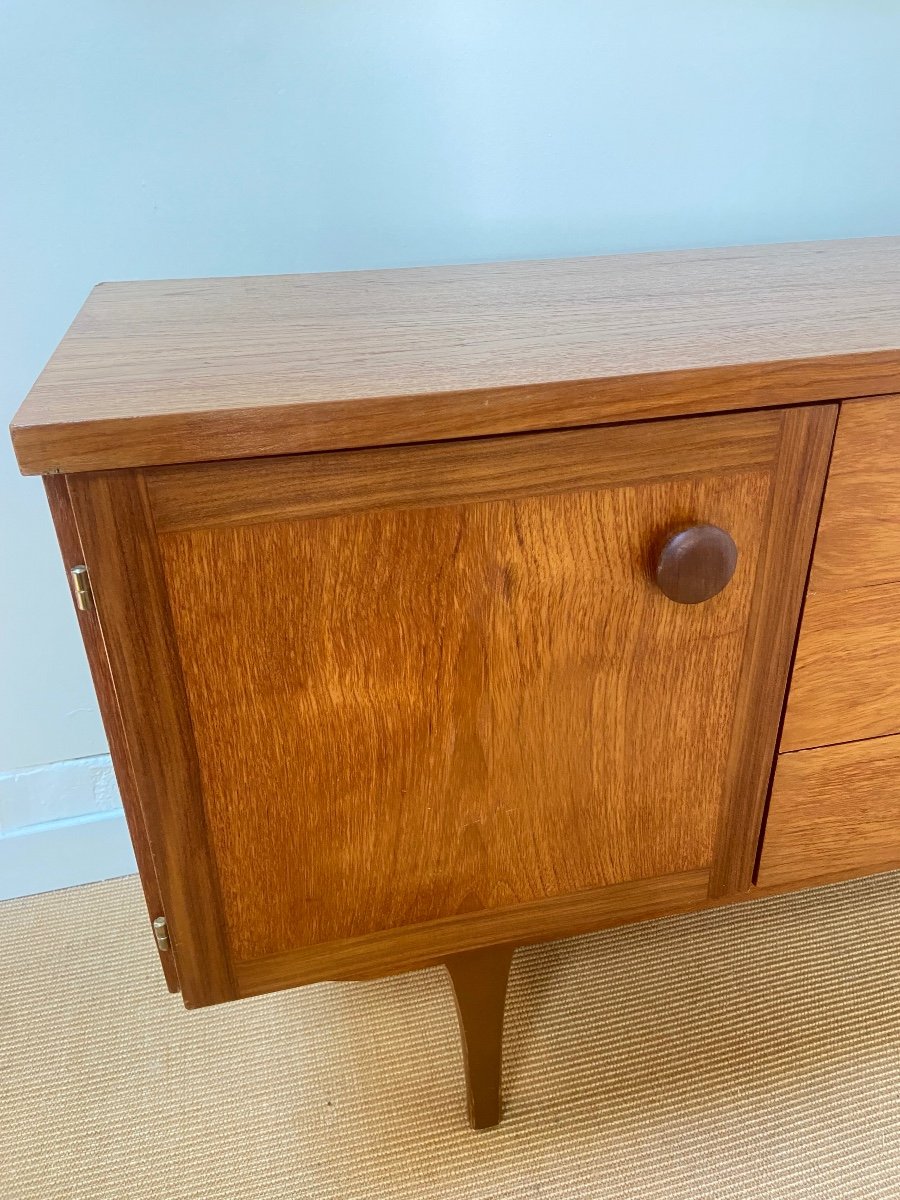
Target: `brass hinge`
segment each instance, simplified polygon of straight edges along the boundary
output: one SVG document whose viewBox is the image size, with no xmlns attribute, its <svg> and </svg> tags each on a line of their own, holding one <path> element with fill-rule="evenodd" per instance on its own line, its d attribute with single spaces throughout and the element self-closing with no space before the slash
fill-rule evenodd
<svg viewBox="0 0 900 1200">
<path fill-rule="evenodd" d="M 171 947 L 167 923 L 165 916 L 159 916 L 153 920 L 152 926 L 159 951 L 168 951 Z"/>
<path fill-rule="evenodd" d="M 69 573 L 75 604 L 78 610 L 84 612 L 93 611 L 95 606 L 89 577 L 88 568 L 83 564 L 72 567 Z"/>
</svg>

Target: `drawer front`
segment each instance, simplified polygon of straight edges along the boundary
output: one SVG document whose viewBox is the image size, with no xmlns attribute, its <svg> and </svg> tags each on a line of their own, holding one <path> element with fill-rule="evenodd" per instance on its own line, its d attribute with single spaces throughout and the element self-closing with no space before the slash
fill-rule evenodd
<svg viewBox="0 0 900 1200">
<path fill-rule="evenodd" d="M 809 586 L 814 593 L 842 593 L 859 586 L 875 586 L 900 582 L 900 395 L 847 402 L 841 406 Z"/>
<path fill-rule="evenodd" d="M 900 731 L 900 584 L 886 584 L 810 595 L 807 600 L 790 690 L 788 707 L 781 744 L 783 752 L 888 735 Z"/>
<path fill-rule="evenodd" d="M 895 736 L 784 754 L 779 757 L 770 804 L 758 879 L 761 887 L 791 884 L 820 877 L 886 870 L 900 865 L 900 737 Z"/>
<path fill-rule="evenodd" d="M 784 752 L 900 732 L 900 396 L 881 399 L 851 402 L 842 407 L 817 541 L 781 744 Z"/>
<path fill-rule="evenodd" d="M 83 477 L 70 482 L 167 910 L 186 1001 L 194 1005 L 306 980 L 415 966 L 444 950 L 569 933 L 567 897 L 577 897 L 582 929 L 594 893 L 605 912 L 623 887 L 632 906 L 670 879 L 683 898 L 740 889 L 749 882 L 835 410 L 826 406 L 670 422 Z M 728 586 L 703 603 L 675 603 L 653 579 L 658 547 L 672 530 L 695 524 L 719 525 L 738 545 L 737 567 Z"/>
</svg>

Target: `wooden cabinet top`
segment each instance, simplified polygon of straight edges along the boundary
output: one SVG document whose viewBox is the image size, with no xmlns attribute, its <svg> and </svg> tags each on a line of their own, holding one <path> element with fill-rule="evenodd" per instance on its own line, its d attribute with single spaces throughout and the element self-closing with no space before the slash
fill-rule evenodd
<svg viewBox="0 0 900 1200">
<path fill-rule="evenodd" d="M 900 392 L 900 237 L 463 266 L 265 277 L 110 283 L 96 286 L 14 419 L 11 432 L 23 473 L 71 472 L 424 441 Z"/>
</svg>

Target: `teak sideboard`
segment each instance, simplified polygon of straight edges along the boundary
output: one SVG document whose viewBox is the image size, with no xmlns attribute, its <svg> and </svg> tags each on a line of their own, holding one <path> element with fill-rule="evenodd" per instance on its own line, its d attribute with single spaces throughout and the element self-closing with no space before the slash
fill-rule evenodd
<svg viewBox="0 0 900 1200">
<path fill-rule="evenodd" d="M 503 1000 L 514 946 L 900 866 L 900 238 L 323 275 L 102 284 L 93 291 L 17 415 L 11 431 L 22 471 L 43 475 L 94 678 L 165 978 L 191 1008 L 321 980 L 362 979 L 444 963 L 457 996 L 472 1124 L 498 1121 Z"/>
</svg>

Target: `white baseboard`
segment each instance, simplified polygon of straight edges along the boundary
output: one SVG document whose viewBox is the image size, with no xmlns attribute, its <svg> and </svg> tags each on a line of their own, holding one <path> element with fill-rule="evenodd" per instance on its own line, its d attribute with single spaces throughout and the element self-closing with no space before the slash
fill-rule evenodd
<svg viewBox="0 0 900 1200">
<path fill-rule="evenodd" d="M 56 762 L 0 773 L 0 835 L 18 832 L 32 826 L 121 809 L 121 804 L 109 754 Z"/>
<path fill-rule="evenodd" d="M 109 759 L 106 755 L 0 774 L 0 900 L 29 895 L 134 873 L 136 866 Z"/>
<path fill-rule="evenodd" d="M 73 818 L 27 827 L 11 834 L 0 835 L 0 900 L 69 887 L 134 873 L 137 869 L 123 813 L 119 810 Z"/>
</svg>

